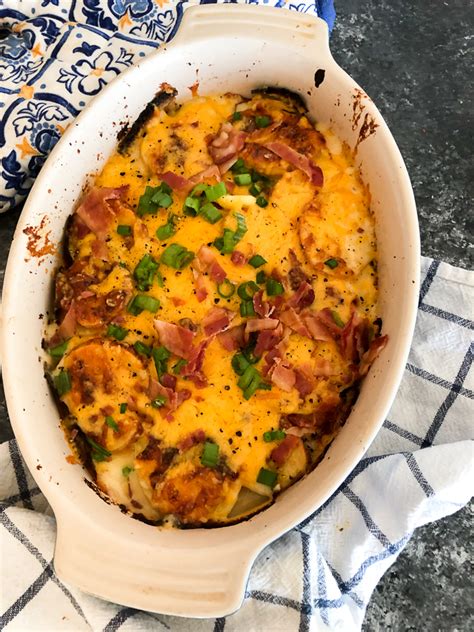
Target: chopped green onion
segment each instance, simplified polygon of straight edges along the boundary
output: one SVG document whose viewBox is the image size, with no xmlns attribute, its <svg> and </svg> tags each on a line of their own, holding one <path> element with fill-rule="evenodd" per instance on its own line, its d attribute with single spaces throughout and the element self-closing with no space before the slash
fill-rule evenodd
<svg viewBox="0 0 474 632">
<path fill-rule="evenodd" d="M 54 385 L 56 389 L 59 396 L 61 397 L 65 394 L 71 390 L 72 386 L 71 379 L 69 374 L 67 370 L 63 369 L 54 377 Z"/>
<path fill-rule="evenodd" d="M 228 254 L 232 253 L 235 247 L 234 237 L 234 233 L 232 230 L 225 228 L 223 235 L 223 244 L 221 250 L 222 254 Z"/>
<path fill-rule="evenodd" d="M 249 189 L 249 193 L 255 197 L 257 197 L 261 191 L 262 190 L 262 186 L 261 185 L 257 183 L 253 183 L 251 187 Z"/>
<path fill-rule="evenodd" d="M 332 311 L 331 313 L 334 321 L 337 326 L 341 328 L 342 328 L 345 326 L 344 322 L 336 311 Z"/>
<path fill-rule="evenodd" d="M 242 120 L 242 112 L 235 111 L 232 116 L 232 120 L 234 121 L 238 121 Z"/>
<path fill-rule="evenodd" d="M 155 213 L 159 207 L 166 208 L 172 204 L 171 189 L 164 181 L 159 187 L 153 187 L 147 186 L 139 201 L 137 209 L 137 215 L 141 217 L 142 216 L 149 213 Z"/>
<path fill-rule="evenodd" d="M 249 400 L 255 393 L 258 389 L 262 388 L 263 383 L 260 378 L 260 376 L 257 372 L 257 374 L 251 382 L 248 387 L 243 390 L 243 393 L 244 399 Z"/>
<path fill-rule="evenodd" d="M 89 437 L 86 437 L 86 439 L 93 449 L 91 456 L 93 460 L 98 462 L 102 461 L 111 456 L 111 452 L 110 452 L 105 448 L 101 445 L 97 443 Z"/>
<path fill-rule="evenodd" d="M 214 224 L 221 219 L 222 219 L 223 215 L 220 210 L 215 207 L 211 202 L 206 202 L 201 208 L 200 213 L 205 220 L 212 224 Z"/>
<path fill-rule="evenodd" d="M 259 116 L 257 115 L 255 118 L 255 123 L 258 128 L 265 128 L 269 126 L 271 122 L 271 118 L 270 117 L 265 115 Z"/>
<path fill-rule="evenodd" d="M 219 295 L 223 298 L 230 298 L 235 292 L 235 286 L 232 282 L 227 279 L 224 279 L 221 283 L 217 285 L 217 291 Z"/>
<path fill-rule="evenodd" d="M 130 473 L 134 471 L 134 468 L 130 466 L 126 466 L 122 468 L 122 473 L 124 477 L 128 477 L 130 474 Z"/>
<path fill-rule="evenodd" d="M 168 239 L 174 235 L 176 231 L 174 221 L 175 216 L 172 214 L 170 214 L 167 223 L 158 227 L 156 231 L 156 235 L 160 240 L 164 240 Z"/>
<path fill-rule="evenodd" d="M 111 428 L 116 432 L 119 431 L 119 426 L 111 416 L 106 416 L 105 421 L 106 425 Z"/>
<path fill-rule="evenodd" d="M 167 363 L 171 355 L 168 349 L 161 345 L 160 347 L 152 349 L 152 355 L 157 373 L 157 374 L 160 379 L 162 375 L 167 372 Z"/>
<path fill-rule="evenodd" d="M 260 207 L 263 208 L 267 206 L 268 204 L 268 200 L 263 196 L 258 196 L 256 200 L 256 204 Z"/>
<path fill-rule="evenodd" d="M 227 193 L 227 189 L 225 183 L 221 181 L 216 184 L 205 189 L 205 193 L 206 197 L 209 202 L 215 201 Z"/>
<path fill-rule="evenodd" d="M 119 406 L 119 410 L 121 414 L 124 414 L 126 412 L 127 408 L 127 403 L 121 403 Z"/>
<path fill-rule="evenodd" d="M 118 225 L 116 231 L 119 235 L 124 236 L 130 236 L 132 233 L 132 227 L 129 225 Z"/>
<path fill-rule="evenodd" d="M 254 346 L 250 346 L 242 350 L 242 353 L 247 360 L 250 364 L 256 364 L 260 359 L 260 357 L 255 356 L 253 352 L 254 350 Z"/>
<path fill-rule="evenodd" d="M 177 243 L 173 243 L 166 248 L 161 255 L 160 261 L 165 264 L 176 269 L 182 269 L 188 265 L 194 258 L 194 253 Z"/>
<path fill-rule="evenodd" d="M 235 213 L 234 215 L 237 221 L 237 230 L 235 231 L 234 238 L 235 243 L 238 243 L 243 237 L 247 231 L 247 227 L 245 217 L 240 213 Z"/>
<path fill-rule="evenodd" d="M 249 387 L 252 382 L 256 377 L 260 381 L 260 376 L 256 368 L 252 365 L 248 365 L 244 372 L 238 381 L 238 386 L 243 390 Z"/>
<path fill-rule="evenodd" d="M 244 173 L 248 171 L 248 170 L 243 159 L 239 158 L 232 166 L 230 169 L 233 173 Z"/>
<path fill-rule="evenodd" d="M 199 213 L 200 207 L 200 199 L 190 196 L 188 196 L 185 200 L 184 204 L 183 209 L 184 214 L 188 216 L 195 216 Z"/>
<path fill-rule="evenodd" d="M 276 472 L 266 469 L 262 467 L 259 472 L 257 478 L 257 482 L 267 486 L 273 489 L 275 486 L 278 478 L 278 474 Z"/>
<path fill-rule="evenodd" d="M 272 278 L 268 278 L 266 282 L 266 291 L 268 295 L 269 296 L 273 296 L 280 295 L 284 293 L 284 289 L 282 284 L 278 281 Z"/>
<path fill-rule="evenodd" d="M 237 291 L 238 295 L 242 300 L 247 301 L 251 300 L 255 293 L 259 290 L 259 286 L 253 281 L 248 281 L 243 283 L 239 286 Z"/>
<path fill-rule="evenodd" d="M 241 173 L 243 174 L 238 174 L 234 176 L 234 180 L 237 185 L 247 185 L 251 184 L 252 181 L 251 176 L 249 173 Z"/>
<path fill-rule="evenodd" d="M 151 401 L 151 406 L 154 408 L 158 409 L 162 407 L 166 402 L 166 398 L 163 396 L 158 396 L 152 400 Z"/>
<path fill-rule="evenodd" d="M 58 359 L 62 357 L 67 349 L 68 344 L 67 340 L 49 349 L 48 352 L 52 358 Z"/>
<path fill-rule="evenodd" d="M 206 441 L 204 445 L 203 451 L 201 457 L 201 464 L 207 467 L 214 467 L 217 465 L 219 457 L 219 447 L 217 444 Z"/>
<path fill-rule="evenodd" d="M 265 258 L 258 254 L 256 254 L 250 258 L 248 262 L 252 267 L 257 268 L 268 262 Z"/>
<path fill-rule="evenodd" d="M 137 283 L 138 289 L 142 291 L 148 291 L 152 286 L 155 274 L 158 269 L 158 264 L 151 255 L 145 254 L 135 268 L 133 275 Z"/>
<path fill-rule="evenodd" d="M 237 375 L 242 376 L 247 368 L 250 366 L 248 361 L 242 353 L 238 353 L 233 356 L 231 361 L 231 365 L 234 371 Z"/>
<path fill-rule="evenodd" d="M 258 272 L 256 276 L 256 282 L 260 284 L 261 284 L 265 283 L 267 278 L 265 272 L 262 270 Z"/>
<path fill-rule="evenodd" d="M 179 375 L 181 372 L 182 368 L 183 368 L 187 365 L 188 361 L 184 359 L 180 359 L 173 365 L 172 370 L 175 375 Z"/>
<path fill-rule="evenodd" d="M 140 355 L 150 356 L 152 351 L 150 346 L 149 346 L 145 344 L 140 341 L 136 341 L 133 346 L 137 353 L 142 354 Z"/>
<path fill-rule="evenodd" d="M 337 260 L 333 258 L 330 258 L 324 262 L 326 266 L 327 266 L 331 269 L 335 269 L 339 264 Z"/>
<path fill-rule="evenodd" d="M 275 440 L 281 440 L 285 438 L 286 437 L 286 433 L 284 431 L 280 430 L 273 430 L 264 433 L 263 438 L 266 443 L 271 442 Z"/>
<path fill-rule="evenodd" d="M 145 295 L 136 295 L 129 303 L 127 307 L 127 311 L 131 314 L 135 316 L 139 315 L 142 311 L 146 310 L 155 313 L 160 306 L 160 301 L 153 297 Z"/>
<path fill-rule="evenodd" d="M 121 327 L 112 323 L 109 324 L 106 332 L 107 336 L 115 338 L 117 340 L 121 341 L 125 339 L 129 332 L 129 330 Z"/>
<path fill-rule="evenodd" d="M 241 302 L 240 307 L 240 315 L 243 317 L 255 316 L 255 311 L 252 300 L 245 300 Z"/>
</svg>

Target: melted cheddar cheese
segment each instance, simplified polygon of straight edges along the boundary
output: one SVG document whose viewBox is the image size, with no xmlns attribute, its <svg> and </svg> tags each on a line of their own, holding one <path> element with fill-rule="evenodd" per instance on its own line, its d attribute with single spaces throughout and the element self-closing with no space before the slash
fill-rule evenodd
<svg viewBox="0 0 474 632">
<path fill-rule="evenodd" d="M 310 121 L 300 99 L 282 92 L 259 91 L 249 99 L 232 94 L 195 97 L 179 106 L 168 103 L 156 108 L 134 138 L 110 157 L 89 193 L 81 200 L 67 228 L 67 262 L 56 276 L 56 304 L 59 327 L 48 344 L 53 359 L 51 373 L 60 398 L 68 410 L 63 423 L 82 460 L 93 472 L 100 488 L 127 511 L 157 523 L 194 526 L 232 522 L 268 505 L 277 494 L 314 467 L 345 420 L 356 397 L 358 385 L 374 356 L 373 340 L 381 342 L 377 309 L 376 240 L 370 197 L 346 147 L 328 130 L 318 130 Z M 164 255 L 173 243 L 189 254 L 187 260 Z M 209 203 L 217 216 L 212 223 L 204 210 Z M 189 199 L 197 200 L 197 214 L 189 207 Z M 168 237 L 157 229 L 169 224 Z M 148 281 L 144 282 L 139 269 L 144 266 Z M 136 310 L 136 296 L 146 297 Z M 226 234 L 232 251 L 222 245 Z"/>
</svg>

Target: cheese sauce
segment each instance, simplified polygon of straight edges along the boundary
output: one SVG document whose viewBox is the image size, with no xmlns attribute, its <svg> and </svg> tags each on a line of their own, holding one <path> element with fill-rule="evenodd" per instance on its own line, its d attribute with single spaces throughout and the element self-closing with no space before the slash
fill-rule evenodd
<svg viewBox="0 0 474 632">
<path fill-rule="evenodd" d="M 157 523 L 194 526 L 235 521 L 269 504 L 276 494 L 313 468 L 345 420 L 356 397 L 358 385 L 384 343 L 377 311 L 376 238 L 369 193 L 354 166 L 350 152 L 330 131 L 314 128 L 299 97 L 283 91 L 261 90 L 248 99 L 232 94 L 192 98 L 178 107 L 173 100 L 173 88 L 162 87 L 169 95 L 138 130 L 133 128 L 95 180 L 93 189 L 81 200 L 67 229 L 68 261 L 56 276 L 57 331 L 47 343 L 52 357 L 51 374 L 59 396 L 69 410 L 63 422 L 81 459 L 92 469 L 102 490 L 132 513 Z"/>
</svg>

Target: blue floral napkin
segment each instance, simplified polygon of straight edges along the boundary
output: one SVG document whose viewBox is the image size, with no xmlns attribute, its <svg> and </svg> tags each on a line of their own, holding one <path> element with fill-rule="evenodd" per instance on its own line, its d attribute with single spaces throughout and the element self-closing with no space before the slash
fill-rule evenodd
<svg viewBox="0 0 474 632">
<path fill-rule="evenodd" d="M 127 67 L 148 54 L 175 35 L 187 7 L 197 4 L 212 4 L 217 0 L 6 0 L 0 2 L 0 212 L 13 208 L 24 200 L 45 160 L 67 126 L 95 94 Z M 245 3 L 283 7 L 320 16 L 332 27 L 335 16 L 332 0 L 240 0 Z"/>
</svg>

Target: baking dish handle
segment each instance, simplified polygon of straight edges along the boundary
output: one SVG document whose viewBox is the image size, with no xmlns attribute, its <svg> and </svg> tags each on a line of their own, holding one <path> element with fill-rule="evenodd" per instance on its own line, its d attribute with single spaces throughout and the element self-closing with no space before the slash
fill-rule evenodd
<svg viewBox="0 0 474 632">
<path fill-rule="evenodd" d="M 74 509 L 66 512 L 64 508 L 60 511 L 55 511 L 58 529 L 54 561 L 55 571 L 61 580 L 88 593 L 113 602 L 152 612 L 189 617 L 222 617 L 236 611 L 243 601 L 250 569 L 263 544 L 252 537 L 235 539 L 226 536 L 213 538 L 209 530 L 178 531 L 173 533 L 162 531 L 158 538 L 154 527 L 133 520 L 127 516 L 118 516 L 128 521 L 124 530 L 117 529 L 117 513 L 112 520 L 93 520 Z"/>
<path fill-rule="evenodd" d="M 260 39 L 264 42 L 269 41 L 276 41 L 281 44 L 287 45 L 292 52 L 299 48 L 305 49 L 309 47 L 313 50 L 329 53 L 329 37 L 327 24 L 324 20 L 295 11 L 279 8 L 241 4 L 201 5 L 190 7 L 185 11 L 177 34 L 172 43 L 187 44 L 196 41 L 225 36 L 229 41 L 229 45 L 232 46 L 231 39 L 236 36 Z"/>
</svg>

